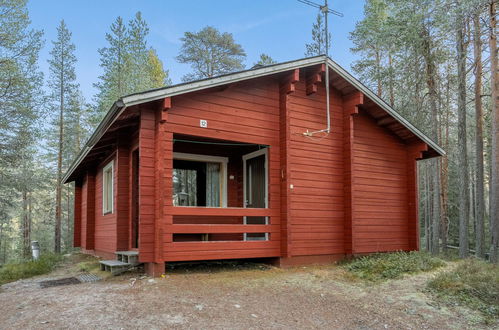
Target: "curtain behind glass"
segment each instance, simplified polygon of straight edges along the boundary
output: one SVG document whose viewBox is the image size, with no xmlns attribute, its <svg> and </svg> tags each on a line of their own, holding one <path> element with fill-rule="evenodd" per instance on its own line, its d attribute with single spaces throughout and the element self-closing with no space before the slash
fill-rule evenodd
<svg viewBox="0 0 499 330">
<path fill-rule="evenodd" d="M 207 163 L 206 166 L 206 206 L 211 207 L 221 207 L 220 196 L 221 185 L 220 184 L 220 163 Z"/>
</svg>

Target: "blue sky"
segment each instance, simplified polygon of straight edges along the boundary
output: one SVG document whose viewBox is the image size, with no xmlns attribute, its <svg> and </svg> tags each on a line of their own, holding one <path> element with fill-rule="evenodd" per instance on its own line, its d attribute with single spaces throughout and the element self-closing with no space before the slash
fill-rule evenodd
<svg viewBox="0 0 499 330">
<path fill-rule="evenodd" d="M 154 47 L 174 83 L 180 82 L 182 76 L 190 71 L 189 65 L 177 63 L 175 59 L 181 45 L 179 39 L 185 31 L 198 31 L 207 25 L 211 25 L 223 32 L 229 32 L 233 34 L 236 41 L 242 45 L 247 54 L 246 66 L 253 66 L 261 53 L 266 53 L 279 62 L 287 61 L 304 57 L 305 45 L 311 38 L 311 27 L 315 21 L 318 9 L 303 4 L 295 0 L 213 0 L 209 1 L 193 0 L 188 1 L 156 0 L 88 0 L 82 1 L 70 0 L 30 0 L 28 6 L 33 28 L 44 30 L 45 45 L 40 56 L 40 68 L 46 75 L 48 71 L 47 61 L 52 44 L 51 40 L 55 39 L 57 26 L 63 18 L 73 34 L 73 41 L 76 47 L 77 65 L 77 78 L 85 97 L 90 101 L 95 93 L 93 85 L 101 73 L 98 48 L 106 46 L 105 34 L 118 15 L 128 21 L 140 10 L 150 29 L 148 41 L 150 46 Z M 331 57 L 348 70 L 356 57 L 349 51 L 352 44 L 348 37 L 356 22 L 362 19 L 364 0 L 329 0 L 330 7 L 343 13 L 345 17 L 338 17 L 330 15 L 329 24 L 332 35 Z"/>
</svg>

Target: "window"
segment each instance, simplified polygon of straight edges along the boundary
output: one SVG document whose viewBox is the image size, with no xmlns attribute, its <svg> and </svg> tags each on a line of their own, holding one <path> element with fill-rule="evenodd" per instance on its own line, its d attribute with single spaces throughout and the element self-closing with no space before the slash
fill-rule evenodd
<svg viewBox="0 0 499 330">
<path fill-rule="evenodd" d="M 103 214 L 113 213 L 113 202 L 114 190 L 113 183 L 114 185 L 113 168 L 113 161 L 110 161 L 103 169 Z"/>
<path fill-rule="evenodd" d="M 227 182 L 227 165 L 228 159 L 224 157 L 179 153 L 174 153 L 173 168 L 173 206 L 193 206 L 216 207 L 226 207 L 227 203 L 227 194 L 226 190 Z"/>
</svg>

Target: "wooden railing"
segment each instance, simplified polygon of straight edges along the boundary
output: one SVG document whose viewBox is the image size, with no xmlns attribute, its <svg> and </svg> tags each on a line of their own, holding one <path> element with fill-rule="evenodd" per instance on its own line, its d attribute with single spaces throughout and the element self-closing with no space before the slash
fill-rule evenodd
<svg viewBox="0 0 499 330">
<path fill-rule="evenodd" d="M 172 216 L 213 217 L 268 217 L 269 221 L 269 225 L 255 224 L 246 225 L 242 224 L 172 224 L 166 227 L 168 234 L 232 234 L 255 233 L 269 233 L 270 240 L 264 241 L 201 241 L 175 242 L 167 243 L 163 253 L 165 261 L 211 260 L 218 259 L 251 258 L 276 257 L 280 255 L 280 225 L 272 223 L 272 218 L 276 216 L 276 210 L 260 208 L 221 208 L 199 207 L 171 207 L 169 212 Z"/>
<path fill-rule="evenodd" d="M 172 207 L 170 213 L 172 215 L 180 215 L 203 216 L 271 216 L 271 209 L 261 208 L 220 208 L 202 207 L 198 207 L 179 206 L 175 207 Z"/>
</svg>

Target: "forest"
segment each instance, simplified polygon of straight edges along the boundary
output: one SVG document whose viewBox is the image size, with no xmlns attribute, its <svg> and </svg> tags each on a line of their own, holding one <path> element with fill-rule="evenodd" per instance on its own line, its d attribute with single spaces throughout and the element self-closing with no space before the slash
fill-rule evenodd
<svg viewBox="0 0 499 330">
<path fill-rule="evenodd" d="M 365 0 L 363 18 L 349 34 L 354 46 L 350 51 L 360 58 L 349 68 L 358 78 L 406 118 L 444 148 L 447 156 L 418 162 L 421 248 L 435 254 L 456 252 L 463 258 L 474 255 L 497 263 L 499 256 L 499 81 L 497 45 L 497 0 Z M 140 12 L 129 18 L 116 17 L 105 33 L 106 46 L 98 49 L 102 73 L 93 84 L 97 92 L 90 100 L 83 96 L 75 69 L 77 61 L 71 30 L 62 19 L 57 27 L 57 38 L 48 42 L 50 47 L 49 74 L 45 76 L 40 69 L 40 51 L 45 46 L 44 31 L 32 29 L 26 0 L 0 0 L 0 264 L 29 259 L 31 254 L 30 241 L 39 241 L 43 250 L 63 253 L 72 252 L 73 186 L 61 183 L 63 175 L 113 102 L 124 95 L 172 84 L 168 70 L 149 41 L 149 26 Z M 205 78 L 245 69 L 246 52 L 230 31 L 224 33 L 211 25 L 200 30 L 184 32 L 175 61 L 191 65 L 191 72 L 183 77 L 183 81 Z M 303 45 L 304 56 L 324 55 L 329 33 L 325 33 L 323 16 L 318 14 L 310 33 L 310 43 Z M 271 54 L 261 53 L 258 65 L 275 64 Z M 342 46 L 329 43 L 332 49 Z"/>
</svg>

